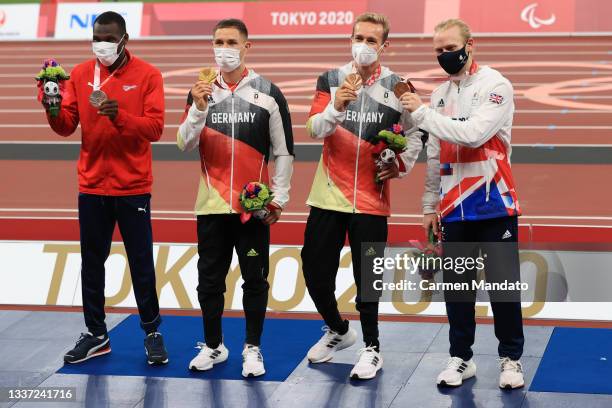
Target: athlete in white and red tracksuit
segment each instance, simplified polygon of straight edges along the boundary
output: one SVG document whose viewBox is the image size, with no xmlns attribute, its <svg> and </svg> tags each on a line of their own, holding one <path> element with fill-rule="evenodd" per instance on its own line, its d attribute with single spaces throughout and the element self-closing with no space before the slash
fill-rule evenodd
<svg viewBox="0 0 612 408">
<path fill-rule="evenodd" d="M 365 347 L 350 375 L 354 379 L 372 379 L 383 365 L 378 332 L 378 294 L 372 292 L 375 276 L 371 265 L 375 256 L 382 256 L 387 239 L 387 218 L 390 214 L 390 178 L 404 176 L 410 172 L 422 148 L 421 134 L 394 94 L 393 89 L 400 80 L 399 76 L 380 64 L 378 57 L 381 50 L 387 46 L 388 23 L 383 15 L 367 13 L 356 19 L 352 40 L 353 62 L 326 72 L 318 78 L 316 92 L 306 129 L 312 138 L 324 140 L 322 153 L 307 203 L 311 207 L 305 231 L 304 246 L 301 253 L 303 271 L 309 294 L 327 326 L 326 334 L 308 351 L 308 360 L 313 363 L 322 363 L 330 360 L 335 352 L 353 344 L 357 336 L 356 331 L 341 317 L 335 295 L 335 286 L 341 251 L 347 236 L 351 248 L 353 273 L 357 290 L 355 302 L 359 313 Z M 377 170 L 373 157 L 375 138 L 378 132 L 399 123 L 404 127 L 407 140 L 407 149 L 399 155 L 396 165 L 380 174 L 381 184 L 374 181 Z M 357 91 L 346 79 L 354 70 L 358 71 L 364 83 Z"/>
<path fill-rule="evenodd" d="M 426 185 L 423 203 L 425 218 L 424 227 L 437 229 L 437 208 L 441 219 L 444 256 L 478 256 L 479 250 L 486 254 L 485 273 L 487 282 L 520 281 L 520 267 L 517 238 L 520 209 L 510 164 L 511 144 L 511 131 L 514 109 L 512 84 L 497 71 L 487 66 L 479 66 L 472 56 L 473 41 L 466 24 L 459 20 L 450 20 L 440 24 L 436 29 L 434 44 L 441 67 L 453 77 L 433 91 L 430 106 L 423 105 L 416 94 L 404 94 L 400 99 L 419 127 L 429 132 L 430 136 L 427 147 L 427 166 Z M 475 329 L 475 291 L 444 293 L 450 327 L 450 362 L 437 381 L 439 385 L 458 386 L 465 379 L 475 375 L 476 367 L 472 360 Z M 519 292 L 490 292 L 501 363 L 500 388 L 516 388 L 524 385 L 520 360 L 524 343 Z M 477 272 L 461 274 L 444 270 L 444 282 L 473 282 Z"/>
<path fill-rule="evenodd" d="M 289 200 L 290 182 L 293 169 L 293 136 L 288 104 L 280 89 L 268 80 L 246 67 L 245 58 L 251 45 L 246 25 L 238 19 L 226 19 L 217 23 L 213 30 L 213 43 L 216 63 L 221 71 L 212 85 L 199 80 L 189 93 L 184 117 L 177 133 L 177 144 L 180 149 L 186 151 L 198 148 L 201 161 L 200 185 L 196 201 L 198 245 L 198 299 L 202 310 L 205 344 L 200 345 L 200 353 L 188 364 L 191 370 L 208 370 L 227 359 L 229 351 L 223 343 L 222 320 L 227 277 L 235 248 L 243 281 L 243 306 L 246 328 L 242 376 L 255 377 L 265 374 L 265 369 L 260 346 L 268 300 L 269 284 L 267 280 L 269 267 L 270 225 L 278 221 L 282 210 Z M 262 220 L 253 217 L 244 224 L 241 220 L 242 207 L 239 198 L 245 184 L 256 181 L 269 184 L 268 163 L 271 153 L 274 157 L 274 174 L 271 178 L 274 197 L 269 206 L 270 214 Z"/>
</svg>

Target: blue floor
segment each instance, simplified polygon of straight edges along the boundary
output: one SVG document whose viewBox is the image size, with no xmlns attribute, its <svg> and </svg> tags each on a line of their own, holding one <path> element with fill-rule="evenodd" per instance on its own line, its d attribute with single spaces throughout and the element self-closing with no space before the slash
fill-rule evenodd
<svg viewBox="0 0 612 408">
<path fill-rule="evenodd" d="M 612 394 L 612 329 L 566 328 L 555 328 L 550 340 L 531 387 L 531 391 L 584 393 L 589 394 Z"/>
<path fill-rule="evenodd" d="M 160 329 L 163 333 L 166 347 L 169 352 L 169 364 L 157 367 L 150 367 L 146 362 L 143 345 L 143 332 L 139 325 L 139 317 L 133 314 L 109 332 L 112 353 L 74 365 L 66 365 L 57 373 L 64 374 L 139 376 L 179 378 L 195 378 L 241 380 L 242 355 L 245 333 L 245 320 L 241 318 L 224 318 L 223 323 L 224 344 L 230 352 L 228 360 L 216 366 L 214 370 L 203 372 L 193 372 L 188 370 L 189 361 L 200 351 L 194 347 L 197 341 L 203 341 L 202 319 L 198 317 L 176 316 L 164 316 Z M 266 374 L 255 379 L 261 381 L 284 381 L 301 361 L 310 347 L 320 337 L 322 321 L 313 320 L 268 319 L 265 324 L 265 329 L 262 338 L 262 351 L 266 364 Z"/>
<path fill-rule="evenodd" d="M 49 404 L 37 402 L 0 403 L 0 407 L 145 407 L 254 407 L 294 408 L 343 407 L 488 407 L 557 407 L 595 408 L 612 407 L 612 395 L 601 394 L 573 393 L 566 388 L 561 392 L 541 392 L 541 379 L 550 376 L 544 370 L 559 357 L 555 352 L 564 336 L 585 336 L 586 332 L 563 333 L 548 327 L 525 326 L 526 344 L 523 362 L 526 375 L 526 386 L 523 390 L 503 391 L 498 388 L 497 345 L 492 325 L 478 325 L 474 358 L 478 367 L 478 376 L 456 389 L 438 389 L 433 381 L 448 357 L 448 325 L 433 323 L 400 323 L 382 322 L 380 328 L 385 368 L 373 381 L 357 382 L 349 379 L 348 374 L 357 357 L 359 344 L 338 353 L 330 363 L 314 366 L 301 359 L 284 381 L 230 379 L 197 377 L 193 378 L 153 377 L 147 367 L 143 375 L 133 375 L 138 362 L 131 366 L 129 375 L 97 375 L 56 373 L 62 366 L 62 354 L 73 345 L 79 333 L 84 330 L 82 316 L 77 313 L 43 312 L 16 312 L 0 311 L 0 387 L 53 387 L 66 386 L 77 387 L 76 401 L 72 403 Z M 110 314 L 107 319 L 109 328 L 117 327 L 111 334 L 114 356 L 131 343 L 140 356 L 142 336 L 135 336 L 124 343 L 118 341 L 117 334 L 137 323 L 125 315 Z M 181 357 L 171 350 L 172 361 L 182 371 L 180 360 L 189 358 L 196 350 L 191 348 L 197 339 L 188 334 L 184 340 L 186 355 Z M 184 321 L 167 318 L 164 324 L 166 336 L 182 338 L 184 333 L 170 328 Z M 318 338 L 320 322 L 298 322 L 313 325 L 305 335 Z M 579 341 L 585 348 L 596 349 L 598 341 L 583 338 Z M 283 321 L 274 324 L 270 318 L 265 329 L 273 333 L 277 324 L 282 327 Z M 242 334 L 241 321 L 231 318 L 226 323 L 237 327 Z M 264 353 L 268 364 L 272 356 L 264 343 Z M 188 324 L 196 330 L 201 329 L 197 320 Z M 239 350 L 232 346 L 233 357 L 239 357 Z M 351 322 L 354 328 L 359 329 L 359 322 Z"/>
</svg>

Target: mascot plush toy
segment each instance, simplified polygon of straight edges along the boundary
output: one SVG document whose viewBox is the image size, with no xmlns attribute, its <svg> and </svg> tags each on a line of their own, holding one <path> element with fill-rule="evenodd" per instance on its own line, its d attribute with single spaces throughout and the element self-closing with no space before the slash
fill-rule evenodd
<svg viewBox="0 0 612 408">
<path fill-rule="evenodd" d="M 38 98 L 39 102 L 42 102 L 52 117 L 58 117 L 61 106 L 62 96 L 64 88 L 64 82 L 70 78 L 70 77 L 60 65 L 53 59 L 46 59 L 43 63 L 43 67 L 35 79 L 38 83 Z"/>
</svg>

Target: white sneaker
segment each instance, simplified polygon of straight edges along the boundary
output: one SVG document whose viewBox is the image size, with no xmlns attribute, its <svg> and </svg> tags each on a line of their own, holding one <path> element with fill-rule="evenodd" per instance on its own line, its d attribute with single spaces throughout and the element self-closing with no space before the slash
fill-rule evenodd
<svg viewBox="0 0 612 408">
<path fill-rule="evenodd" d="M 380 353 L 376 351 L 374 347 L 366 347 L 359 350 L 359 360 L 351 371 L 350 376 L 353 379 L 371 379 L 375 377 L 377 373 L 382 367 L 383 363 L 383 359 Z"/>
<path fill-rule="evenodd" d="M 242 377 L 256 377 L 265 374 L 265 370 L 264 366 L 263 359 L 260 348 L 256 346 L 250 345 L 245 345 L 244 349 L 242 353 L 243 358 L 243 362 Z"/>
<path fill-rule="evenodd" d="M 501 370 L 499 382 L 499 387 L 505 389 L 513 389 L 520 388 L 524 386 L 524 378 L 522 369 L 522 365 L 519 360 L 515 361 L 507 357 L 503 357 L 505 358 L 500 358 L 500 368 Z"/>
<path fill-rule="evenodd" d="M 349 347 L 353 345 L 357 338 L 357 332 L 353 329 L 349 327 L 349 330 L 343 335 L 341 335 L 332 331 L 326 326 L 321 329 L 326 332 L 317 343 L 311 347 L 307 354 L 307 357 L 310 363 L 320 363 L 328 361 L 332 359 L 335 352 Z"/>
<path fill-rule="evenodd" d="M 472 359 L 465 361 L 458 357 L 450 357 L 447 363 L 447 367 L 437 376 L 437 385 L 442 386 L 449 386 L 454 387 L 462 385 L 463 381 L 476 375 L 476 366 Z"/>
<path fill-rule="evenodd" d="M 196 371 L 204 371 L 212 369 L 214 365 L 225 361 L 228 359 L 229 351 L 222 343 L 215 349 L 209 348 L 205 343 L 198 342 L 196 348 L 199 348 L 200 350 L 197 356 L 190 361 L 188 369 Z"/>
</svg>

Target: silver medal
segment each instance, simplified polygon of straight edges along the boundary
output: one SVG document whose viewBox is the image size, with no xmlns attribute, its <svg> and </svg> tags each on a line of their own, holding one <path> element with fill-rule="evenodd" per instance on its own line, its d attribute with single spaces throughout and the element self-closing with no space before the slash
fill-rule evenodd
<svg viewBox="0 0 612 408">
<path fill-rule="evenodd" d="M 103 91 L 99 90 L 95 90 L 90 94 L 89 99 L 90 102 L 93 107 L 98 108 L 107 100 L 107 96 Z"/>
</svg>

